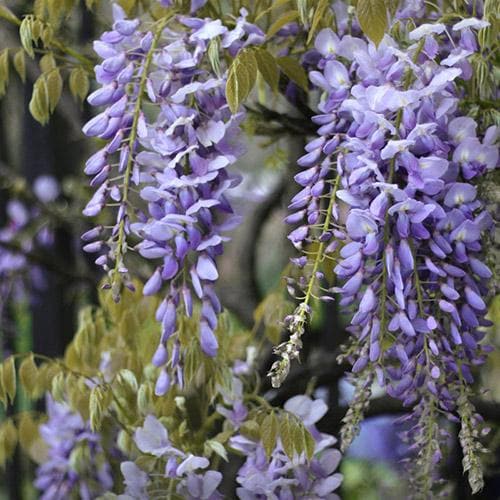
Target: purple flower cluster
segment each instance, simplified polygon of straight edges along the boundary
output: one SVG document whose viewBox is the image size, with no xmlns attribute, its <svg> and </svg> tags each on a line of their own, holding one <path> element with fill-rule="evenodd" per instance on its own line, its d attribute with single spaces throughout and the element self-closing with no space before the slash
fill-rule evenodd
<svg viewBox="0 0 500 500">
<path fill-rule="evenodd" d="M 66 404 L 56 402 L 48 395 L 47 400 L 47 407 L 48 421 L 40 426 L 40 434 L 48 447 L 48 459 L 38 467 L 36 474 L 35 485 L 42 493 L 40 499 L 45 500 L 62 500 L 77 495 L 81 499 L 90 500 L 111 490 L 113 483 L 110 467 L 103 452 L 100 435 L 90 431 L 90 424 L 84 421 L 80 415 L 72 412 Z"/>
<path fill-rule="evenodd" d="M 240 435 L 231 438 L 230 443 L 232 448 L 242 453 L 247 457 L 245 462 L 238 472 L 237 481 L 241 485 L 237 490 L 238 499 L 247 500 L 253 500 L 271 498 L 283 500 L 291 500 L 295 498 L 327 499 L 334 500 L 339 498 L 334 492 L 340 485 L 342 481 L 342 474 L 335 472 L 341 458 L 341 453 L 333 447 L 337 440 L 333 436 L 319 432 L 315 425 L 325 414 L 328 408 L 321 399 L 313 400 L 307 396 L 294 396 L 284 404 L 284 409 L 300 418 L 304 425 L 311 433 L 315 441 L 315 447 L 312 460 L 308 460 L 304 452 L 292 460 L 285 453 L 280 439 L 271 454 L 270 459 L 266 455 L 263 445 Z"/>
<path fill-rule="evenodd" d="M 183 17 L 160 21 L 156 32 L 141 32 L 138 21 L 124 19 L 122 10 L 116 7 L 113 31 L 104 34 L 94 48 L 105 59 L 96 69 L 97 80 L 104 86 L 89 96 L 91 104 L 108 106 L 105 111 L 91 120 L 84 129 L 87 134 L 110 140 L 109 144 L 88 159 L 86 171 L 95 176 L 92 182 L 98 189 L 85 210 L 86 215 L 97 215 L 110 198 L 119 203 L 118 218 L 107 244 L 110 251 L 96 260 L 108 269 L 109 259 L 114 260 L 117 273 L 127 273 L 123 258 L 128 246 L 127 240 L 130 231 L 142 241 L 134 247 L 143 258 L 160 261 L 144 288 L 144 295 L 157 294 L 166 282 L 170 288 L 155 314 L 162 327 L 161 341 L 152 363 L 162 368 L 155 391 L 157 395 L 166 394 L 172 381 L 183 385 L 177 316 L 198 317 L 201 348 L 206 355 L 215 356 L 219 347 L 215 332 L 221 307 L 213 286 L 218 277 L 215 259 L 223 250 L 224 232 L 233 228 L 238 221 L 226 196 L 228 190 L 238 184 L 239 178 L 226 170 L 245 152 L 238 140 L 243 113 L 232 114 L 225 98 L 225 78 L 208 66 L 207 53 L 211 45 L 219 44 L 233 55 L 244 46 L 263 42 L 265 36 L 260 29 L 246 21 L 247 12 L 243 9 L 234 29 L 230 31 L 218 20 Z M 84 234 L 86 251 L 101 251 L 103 244 L 100 226 Z M 137 209 L 131 221 L 130 182 L 140 188 L 140 203 L 146 209 Z M 120 184 L 111 185 L 110 173 L 116 166 Z M 166 342 L 174 337 L 173 353 L 169 358 Z M 146 102 L 150 106 L 147 119 L 144 113 Z M 113 164 L 111 158 L 117 157 L 118 164 Z"/>
<path fill-rule="evenodd" d="M 414 404 L 425 395 L 446 412 L 455 411 L 458 387 L 473 381 L 472 368 L 484 362 L 488 346 L 480 345 L 484 332 L 488 281 L 492 274 L 483 261 L 483 238 L 492 225 L 492 219 L 478 198 L 475 180 L 498 166 L 497 127 L 482 132 L 472 118 L 463 115 L 460 109 L 463 85 L 473 74 L 468 58 L 478 48 L 474 31 L 488 24 L 472 17 L 451 26 L 437 23 L 423 24 L 407 34 L 408 47 L 401 46 L 387 35 L 377 48 L 363 39 L 347 35 L 339 37 L 330 30 L 321 30 L 316 39 L 316 49 L 321 55 L 317 70 L 310 72 L 310 79 L 322 92 L 318 115 L 312 119 L 318 126 L 318 137 L 306 146 L 307 154 L 298 161 L 304 170 L 295 177 L 302 189 L 292 200 L 289 222 L 304 222 L 288 236 L 297 248 L 318 240 L 323 244 L 316 253 L 316 260 L 329 256 L 339 240 L 343 242 L 334 270 L 340 284 L 331 291 L 340 294 L 339 306 L 351 309 L 353 314 L 349 330 L 353 336 L 352 347 L 346 352 L 355 373 L 373 369 L 390 395 L 400 398 L 407 405 Z M 312 280 L 317 279 L 315 261 L 303 256 L 294 261 L 301 267 L 312 266 Z M 327 209 L 321 208 L 323 198 L 330 200 Z"/>
<path fill-rule="evenodd" d="M 140 451 L 154 456 L 165 461 L 165 473 L 162 477 L 176 482 L 176 492 L 183 498 L 189 499 L 216 500 L 223 498 L 217 489 L 223 477 L 220 472 L 211 470 L 205 471 L 209 465 L 209 460 L 203 457 L 187 454 L 173 446 L 168 437 L 168 431 L 155 416 L 150 415 L 145 418 L 144 425 L 136 430 L 134 440 Z M 129 498 L 144 500 L 149 498 L 148 490 L 158 478 L 143 471 L 133 462 L 124 462 L 120 465 L 126 487 L 125 494 Z"/>
<path fill-rule="evenodd" d="M 28 207 L 22 202 L 16 199 L 11 199 L 6 206 L 6 223 L 0 230 L 0 316 L 5 305 L 11 300 L 16 302 L 28 299 L 28 289 L 44 290 L 45 282 L 43 273 L 39 266 L 30 263 L 26 255 L 38 249 L 48 249 L 53 245 L 54 239 L 53 231 L 47 223 L 35 229 L 32 223 L 40 217 L 40 210 L 35 207 Z M 33 186 L 33 194 L 40 203 L 51 203 L 59 196 L 59 186 L 56 180 L 50 176 L 41 176 L 35 179 Z M 15 250 L 16 245 L 20 251 Z"/>
</svg>

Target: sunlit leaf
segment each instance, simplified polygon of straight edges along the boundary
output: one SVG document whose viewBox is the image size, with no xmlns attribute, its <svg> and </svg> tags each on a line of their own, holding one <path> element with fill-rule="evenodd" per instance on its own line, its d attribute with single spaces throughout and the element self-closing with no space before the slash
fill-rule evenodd
<svg viewBox="0 0 500 500">
<path fill-rule="evenodd" d="M 275 59 L 266 49 L 260 48 L 254 51 L 255 58 L 257 62 L 258 69 L 264 79 L 268 84 L 273 91 L 277 91 L 279 82 L 279 68 Z"/>
<path fill-rule="evenodd" d="M 388 26 L 388 16 L 386 0 L 358 0 L 356 11 L 361 28 L 368 38 L 378 45 L 382 39 Z"/>
</svg>

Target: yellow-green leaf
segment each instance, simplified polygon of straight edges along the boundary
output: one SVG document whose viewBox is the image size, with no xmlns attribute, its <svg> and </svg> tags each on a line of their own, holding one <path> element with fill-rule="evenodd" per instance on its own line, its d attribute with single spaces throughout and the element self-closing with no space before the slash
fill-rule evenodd
<svg viewBox="0 0 500 500">
<path fill-rule="evenodd" d="M 378 45 L 382 39 L 388 26 L 388 14 L 386 0 L 358 0 L 356 10 L 358 19 L 361 27 L 366 36 L 376 44 L 374 45 Z"/>
<path fill-rule="evenodd" d="M 313 437 L 310 432 L 306 429 L 304 427 L 304 446 L 306 454 L 308 459 L 311 460 L 314 454 L 316 443 Z"/>
<path fill-rule="evenodd" d="M 4 385 L 3 384 L 3 364 L 0 364 L 0 400 L 4 406 L 5 408 L 7 405 L 7 396 Z"/>
<path fill-rule="evenodd" d="M 29 396 L 32 396 L 36 389 L 38 376 L 38 369 L 34 361 L 33 353 L 31 354 L 24 359 L 19 368 L 19 379 L 21 384 Z"/>
<path fill-rule="evenodd" d="M 257 71 L 257 63 L 252 51 L 247 50 L 242 52 L 234 59 L 229 71 L 228 79 L 226 85 L 226 97 L 230 108 L 233 113 L 237 112 L 241 103 L 244 101 L 251 91 L 256 80 L 255 75 Z"/>
<path fill-rule="evenodd" d="M 274 0 L 271 4 L 271 6 L 266 9 L 265 9 L 256 16 L 255 21 L 257 21 L 271 12 L 276 9 L 285 5 L 289 3 L 290 0 Z"/>
<path fill-rule="evenodd" d="M 11 419 L 7 419 L 1 424 L 0 429 L 0 467 L 3 467 L 8 459 L 12 456 L 15 450 L 17 443 L 17 430 Z"/>
<path fill-rule="evenodd" d="M 36 440 L 39 436 L 38 428 L 38 424 L 33 420 L 29 413 L 25 412 L 20 415 L 18 426 L 18 433 L 19 443 L 25 452 L 29 454 L 31 453 L 31 446 Z"/>
<path fill-rule="evenodd" d="M 3 364 L 2 377 L 2 383 L 5 391 L 11 403 L 14 401 L 16 394 L 16 374 L 14 357 L 10 355 Z"/>
<path fill-rule="evenodd" d="M 100 386 L 94 386 L 90 393 L 89 405 L 90 423 L 91 429 L 95 432 L 100 430 L 102 420 L 104 411 L 103 404 L 104 401 L 103 392 Z"/>
<path fill-rule="evenodd" d="M 22 81 L 24 83 L 26 79 L 26 69 L 25 56 L 25 52 L 23 49 L 19 49 L 16 53 L 13 58 L 13 64 L 15 69 Z"/>
<path fill-rule="evenodd" d="M 46 124 L 49 118 L 49 108 L 50 110 L 47 82 L 43 74 L 36 81 L 33 87 L 32 97 L 29 104 L 29 109 L 34 119 L 43 125 Z"/>
<path fill-rule="evenodd" d="M 309 31 L 307 40 L 307 44 L 309 44 L 313 38 L 321 22 L 324 18 L 327 10 L 329 8 L 330 2 L 329 0 L 320 0 L 315 10 L 314 14 Z"/>
<path fill-rule="evenodd" d="M 292 424 L 291 417 L 287 414 L 283 414 L 280 419 L 280 437 L 283 449 L 289 458 L 293 460 L 294 451 L 295 447 L 294 444 L 294 440 Z"/>
<path fill-rule="evenodd" d="M 308 1 L 306 0 L 296 0 L 297 9 L 299 13 L 300 19 L 303 25 L 307 25 L 308 19 Z"/>
<path fill-rule="evenodd" d="M 284 26 L 289 23 L 294 21 L 299 18 L 299 14 L 297 10 L 292 10 L 287 12 L 281 16 L 275 21 L 272 24 L 269 28 L 267 32 L 267 38 L 271 38 L 274 35 Z"/>
<path fill-rule="evenodd" d="M 57 105 L 61 96 L 63 86 L 63 82 L 58 67 L 49 71 L 45 76 L 47 83 L 47 88 L 49 103 L 49 110 L 51 114 Z"/>
<path fill-rule="evenodd" d="M 262 424 L 261 437 L 263 446 L 268 458 L 271 454 L 275 447 L 278 436 L 279 428 L 279 422 L 276 414 L 273 412 L 266 416 Z"/>
<path fill-rule="evenodd" d="M 21 43 L 24 49 L 30 57 L 34 58 L 33 41 L 33 20 L 32 16 L 26 16 L 22 21 L 20 27 L 19 32 Z"/>
<path fill-rule="evenodd" d="M 8 53 L 8 49 L 5 49 L 0 52 L 0 97 L 4 95 L 8 84 L 9 78 L 9 70 Z"/>
<path fill-rule="evenodd" d="M 83 101 L 86 97 L 89 91 L 89 81 L 88 76 L 85 70 L 80 66 L 78 66 L 71 71 L 69 78 L 69 87 L 71 92 L 74 97 Z"/>
<path fill-rule="evenodd" d="M 47 73 L 51 70 L 56 68 L 57 67 L 56 62 L 54 56 L 52 52 L 48 52 L 48 53 L 43 55 L 40 60 L 39 65 L 42 72 L 43 73 Z"/>
<path fill-rule="evenodd" d="M 269 53 L 266 49 L 259 48 L 254 51 L 255 58 L 257 63 L 258 69 L 260 73 L 264 79 L 268 84 L 273 91 L 277 91 L 279 82 L 279 68 L 275 59 L 273 55 Z"/>
<path fill-rule="evenodd" d="M 62 402 L 65 396 L 66 380 L 65 374 L 62 372 L 58 372 L 52 380 L 51 389 L 51 393 L 53 397 L 56 401 Z"/>
<path fill-rule="evenodd" d="M 248 420 L 243 423 L 240 428 L 241 434 L 253 440 L 259 440 L 261 436 L 261 428 L 257 422 L 253 420 Z"/>
<path fill-rule="evenodd" d="M 306 72 L 297 59 L 291 56 L 284 56 L 282 57 L 276 58 L 277 63 L 289 79 L 293 81 L 306 91 L 308 90 L 308 80 Z"/>
</svg>

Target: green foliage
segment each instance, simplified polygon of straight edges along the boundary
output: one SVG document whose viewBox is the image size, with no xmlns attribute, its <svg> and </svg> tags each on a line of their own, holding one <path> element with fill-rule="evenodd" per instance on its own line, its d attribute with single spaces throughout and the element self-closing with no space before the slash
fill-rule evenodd
<svg viewBox="0 0 500 500">
<path fill-rule="evenodd" d="M 286 411 L 276 408 L 257 406 L 249 415 L 249 419 L 243 423 L 240 429 L 241 434 L 252 440 L 261 442 L 269 459 L 279 440 L 284 451 L 289 458 L 293 460 L 295 455 L 300 456 L 303 452 L 309 460 L 313 457 L 315 446 L 315 441 L 300 419 L 295 415 Z"/>
<path fill-rule="evenodd" d="M 377 45 L 380 43 L 388 27 L 388 12 L 386 0 L 358 0 L 356 10 L 360 26 L 365 34 Z"/>
<path fill-rule="evenodd" d="M 296 20 L 299 18 L 299 12 L 295 10 L 290 10 L 281 15 L 278 19 L 274 21 L 267 31 L 267 37 L 270 38 L 276 34 L 281 28 L 287 24 Z"/>
<path fill-rule="evenodd" d="M 319 0 L 313 16 L 310 28 L 308 33 L 307 44 L 311 43 L 319 27 L 324 19 L 327 12 L 330 6 L 330 0 Z"/>
<path fill-rule="evenodd" d="M 26 79 L 26 67 L 25 52 L 21 47 L 16 53 L 13 58 L 13 64 L 15 69 L 23 83 L 25 83 Z"/>
<path fill-rule="evenodd" d="M 308 86 L 308 78 L 306 73 L 304 69 L 295 57 L 289 56 L 284 56 L 282 57 L 278 57 L 276 60 L 278 64 L 281 69 L 290 80 L 294 82 L 300 87 L 307 92 Z"/>
<path fill-rule="evenodd" d="M 69 78 L 69 87 L 71 92 L 73 96 L 81 101 L 83 101 L 88 94 L 90 85 L 88 75 L 86 71 L 80 66 L 78 66 L 71 70 Z"/>
</svg>

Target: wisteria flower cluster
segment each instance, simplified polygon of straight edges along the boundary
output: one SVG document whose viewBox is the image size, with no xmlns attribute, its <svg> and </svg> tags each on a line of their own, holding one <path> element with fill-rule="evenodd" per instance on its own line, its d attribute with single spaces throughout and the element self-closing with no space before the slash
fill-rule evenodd
<svg viewBox="0 0 500 500">
<path fill-rule="evenodd" d="M 284 405 L 284 409 L 300 418 L 304 425 L 313 435 L 315 443 L 313 458 L 309 461 L 304 452 L 292 460 L 287 455 L 280 440 L 268 458 L 262 444 L 240 435 L 231 438 L 230 443 L 233 448 L 246 456 L 246 461 L 239 471 L 237 477 L 237 482 L 241 485 L 237 490 L 238 499 L 246 500 L 256 500 L 262 498 L 269 498 L 286 500 L 296 498 L 329 499 L 334 500 L 339 498 L 334 492 L 340 485 L 342 481 L 342 474 L 335 472 L 341 458 L 341 453 L 333 447 L 337 441 L 333 436 L 319 432 L 315 425 L 324 416 L 328 409 L 327 405 L 320 399 L 312 400 L 309 396 L 299 395 L 288 400 Z"/>
<path fill-rule="evenodd" d="M 450 26 L 441 23 L 423 24 L 408 33 L 408 47 L 403 47 L 387 35 L 378 47 L 349 35 L 340 37 L 330 30 L 321 31 L 316 39 L 316 50 L 321 54 L 317 70 L 310 71 L 311 82 L 322 91 L 319 114 L 312 119 L 318 126 L 318 137 L 306 146 L 307 154 L 298 161 L 304 170 L 295 177 L 302 190 L 292 199 L 289 223 L 304 222 L 288 236 L 297 248 L 318 241 L 314 259 L 300 257 L 294 262 L 309 271 L 304 297 L 296 312 L 286 321 L 292 337 L 277 350 L 285 353 L 274 365 L 273 377 L 279 383 L 287 368 L 287 350 L 298 356 L 297 339 L 304 331 L 304 310 L 308 311 L 313 282 L 321 278 L 318 262 L 331 262 L 330 257 L 335 256 L 334 271 L 340 285 L 328 291 L 339 294 L 339 306 L 353 310 L 350 331 L 354 339 L 346 354 L 358 376 L 374 373 L 390 395 L 400 398 L 406 405 L 419 404 L 415 413 L 426 413 L 425 419 L 420 419 L 415 431 L 421 433 L 422 421 L 433 422 L 439 410 L 449 414 L 457 409 L 457 398 L 467 392 L 466 386 L 473 382 L 472 368 L 484 362 L 489 347 L 480 343 L 484 336 L 486 305 L 484 300 L 492 273 L 482 261 L 483 240 L 493 223 L 477 193 L 476 179 L 498 166 L 497 127 L 492 127 L 480 134 L 478 123 L 463 114 L 459 106 L 462 85 L 472 76 L 469 58 L 478 48 L 474 31 L 487 26 L 486 22 L 472 17 Z M 433 455 L 439 460 L 439 436 L 435 434 Z M 329 199 L 328 208 L 321 202 Z"/>
<path fill-rule="evenodd" d="M 123 258 L 132 232 L 141 241 L 134 247 L 143 258 L 161 261 L 144 287 L 144 294 L 151 295 L 159 292 L 165 282 L 169 291 L 157 310 L 157 319 L 162 325 L 162 337 L 152 362 L 161 369 L 156 388 L 156 395 L 166 394 L 172 382 L 183 385 L 180 341 L 176 333 L 179 327 L 178 316 L 198 317 L 201 349 L 208 356 L 215 356 L 219 347 L 215 332 L 221 307 L 213 286 L 219 275 L 215 262 L 227 238 L 222 234 L 239 222 L 226 196 L 228 190 L 238 184 L 239 178 L 226 169 L 245 152 L 238 140 L 242 112 L 232 115 L 225 97 L 225 78 L 206 63 L 207 52 L 212 44 L 219 44 L 231 54 L 250 44 L 262 43 L 264 36 L 261 30 L 246 21 L 247 12 L 243 9 L 234 29 L 230 31 L 218 20 L 181 17 L 170 20 L 168 16 L 151 31 L 141 31 L 139 20 L 125 20 L 123 11 L 115 6 L 115 21 L 113 31 L 107 32 L 93 46 L 104 61 L 96 69 L 97 80 L 103 86 L 88 97 L 91 104 L 108 106 L 106 110 L 88 122 L 84 129 L 86 134 L 111 141 L 87 161 L 86 172 L 94 176 L 91 184 L 98 189 L 83 213 L 96 216 L 111 198 L 119 204 L 117 220 L 106 243 L 109 251 L 96 260 L 109 270 L 110 261 L 114 261 L 111 282 L 116 283 L 117 274 L 127 273 Z M 104 228 L 99 226 L 83 234 L 86 251 L 101 251 Z M 140 190 L 140 197 L 148 209 L 131 214 L 132 203 L 129 197 L 133 184 Z M 148 120 L 143 110 L 146 102 L 152 107 L 154 118 Z M 172 354 L 168 355 L 167 342 L 173 338 Z M 110 178 L 110 173 L 116 166 L 119 177 Z M 115 156 L 119 164 L 112 164 Z"/>
<path fill-rule="evenodd" d="M 90 500 L 111 490 L 113 483 L 110 466 L 104 453 L 100 434 L 91 432 L 90 426 L 79 414 L 74 412 L 63 402 L 55 402 L 50 395 L 46 397 L 48 421 L 40 426 L 40 435 L 48 448 L 48 459 L 37 469 L 35 485 L 40 491 L 42 500 L 64 500 L 77 491 L 80 499 Z"/>
<path fill-rule="evenodd" d="M 10 199 L 6 206 L 6 223 L 0 230 L 0 317 L 4 306 L 11 300 L 15 303 L 27 299 L 29 295 L 28 289 L 43 290 L 45 286 L 45 280 L 40 267 L 29 262 L 26 255 L 38 248 L 48 249 L 54 244 L 54 236 L 53 231 L 48 224 L 36 224 L 36 220 L 41 216 L 38 207 L 30 207 L 22 201 L 17 199 Z M 56 180 L 51 176 L 41 176 L 35 179 L 33 186 L 33 194 L 40 203 L 51 203 L 58 197 L 60 189 Z"/>
<path fill-rule="evenodd" d="M 192 499 L 215 500 L 223 497 L 217 492 L 217 488 L 222 479 L 221 473 L 213 470 L 204 471 L 209 465 L 209 460 L 204 457 L 187 454 L 173 446 L 168 437 L 168 431 L 156 417 L 150 415 L 145 418 L 144 425 L 136 430 L 134 437 L 134 441 L 141 452 L 152 455 L 166 462 L 164 477 L 173 480 L 177 480 L 176 491 L 183 498 Z M 126 488 L 124 494 L 120 498 L 144 499 L 149 498 L 148 490 L 159 478 L 150 476 L 139 468 L 134 462 L 127 461 L 120 464 Z"/>
</svg>

